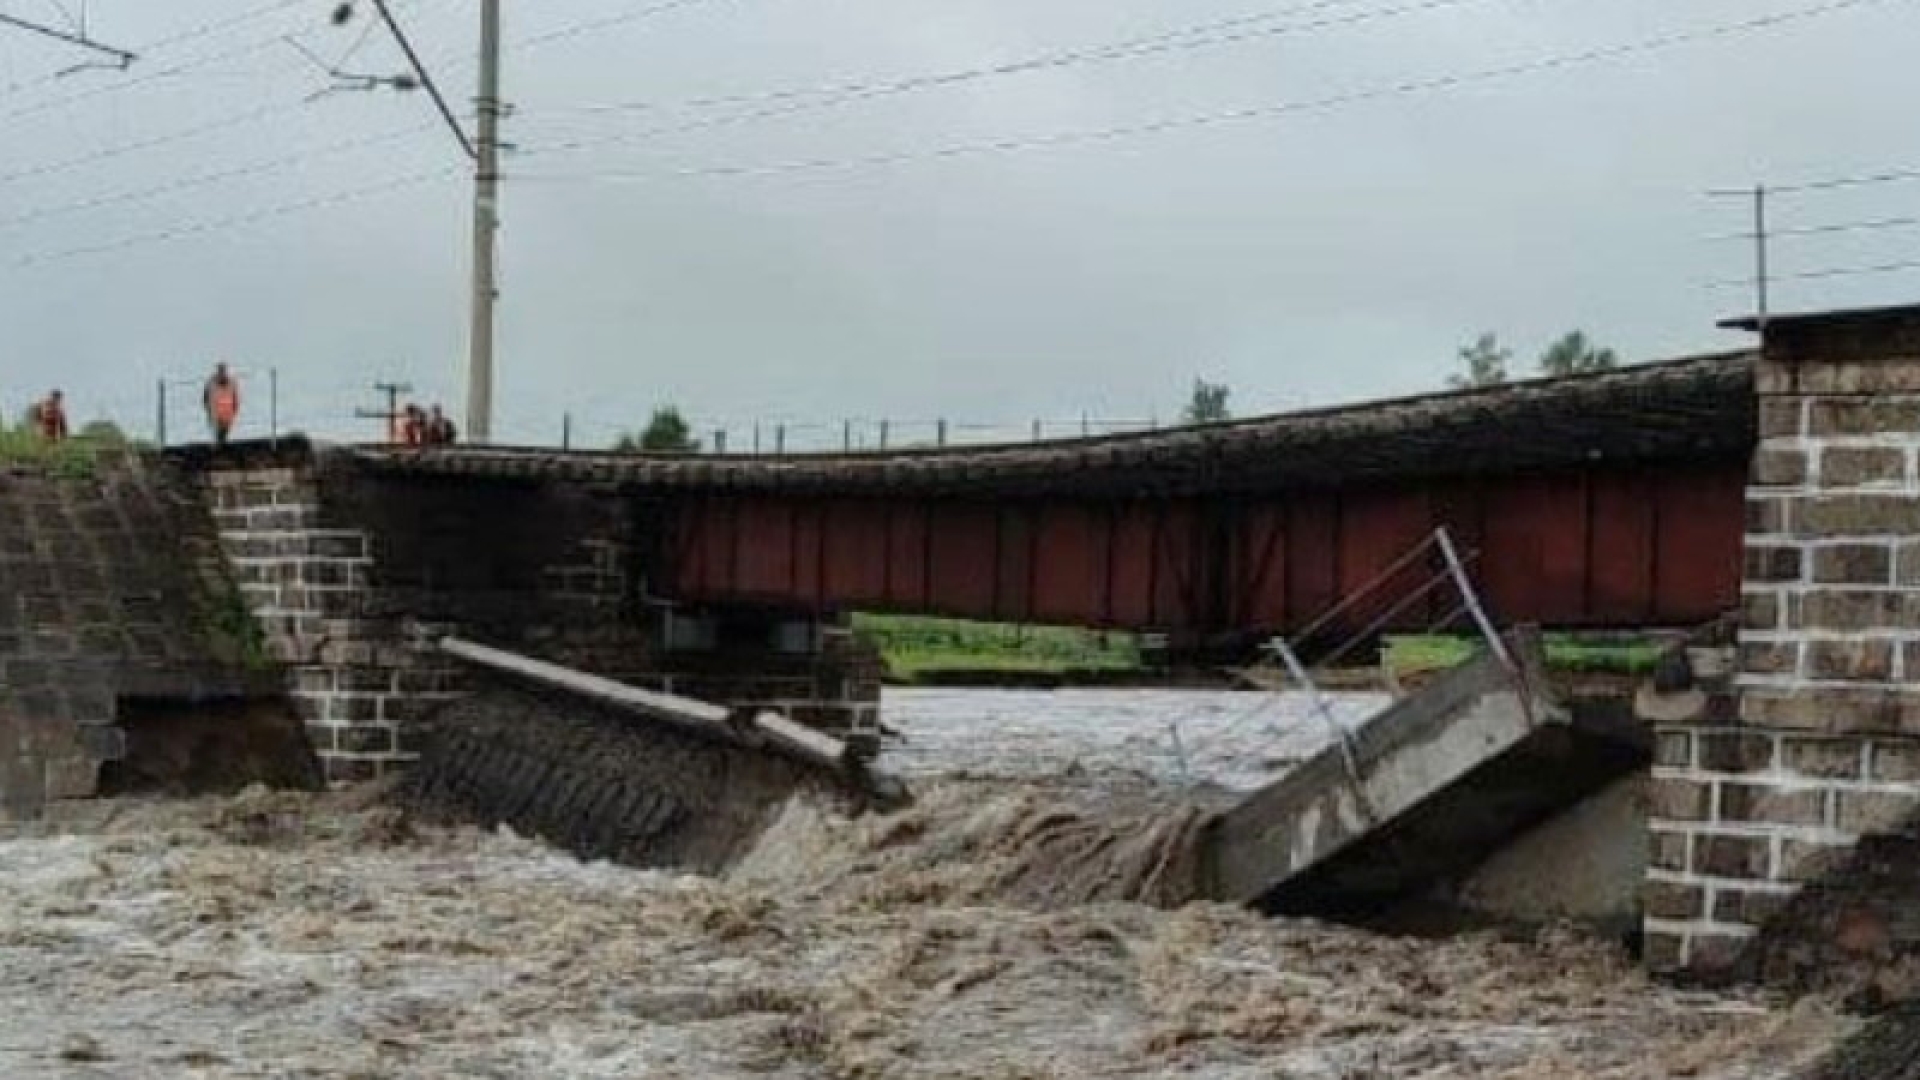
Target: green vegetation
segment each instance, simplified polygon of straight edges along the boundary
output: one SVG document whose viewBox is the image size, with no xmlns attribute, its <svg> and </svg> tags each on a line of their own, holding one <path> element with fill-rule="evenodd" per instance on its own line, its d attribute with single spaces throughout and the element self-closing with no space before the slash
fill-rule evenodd
<svg viewBox="0 0 1920 1080">
<path fill-rule="evenodd" d="M 1583 331 L 1575 330 L 1563 335 L 1542 352 L 1537 363 L 1538 374 L 1548 377 L 1561 377 L 1615 370 L 1619 365 L 1619 356 L 1613 349 L 1600 346 Z M 1449 378 L 1449 387 L 1456 389 L 1470 389 L 1500 386 L 1507 382 L 1514 355 L 1512 350 L 1501 343 L 1496 334 L 1482 333 L 1474 342 L 1457 350 L 1457 362 L 1461 370 Z"/>
<path fill-rule="evenodd" d="M 1575 330 L 1565 335 L 1546 350 L 1540 358 L 1539 367 L 1541 375 L 1557 377 L 1614 370 L 1618 365 L 1618 357 L 1613 349 L 1601 347 L 1591 341 L 1583 331 Z"/>
<path fill-rule="evenodd" d="M 1181 422 L 1186 425 L 1197 425 L 1222 422 L 1232 419 L 1229 406 L 1230 388 L 1224 384 L 1209 383 L 1200 379 L 1195 379 L 1189 401 L 1182 410 Z"/>
<path fill-rule="evenodd" d="M 89 425 L 79 435 L 59 443 L 51 443 L 27 428 L 0 428 L 0 464 L 33 464 L 45 466 L 55 476 L 87 477 L 94 474 L 97 459 L 102 452 L 127 447 L 128 439 L 111 425 Z"/>
<path fill-rule="evenodd" d="M 248 671 L 270 671 L 276 662 L 268 647 L 264 632 L 252 614 L 239 588 L 223 576 L 218 583 L 209 585 L 210 594 L 200 599 L 200 619 L 207 643 L 221 658 Z"/>
<path fill-rule="evenodd" d="M 1495 333 L 1484 333 L 1473 343 L 1458 350 L 1458 362 L 1463 370 L 1450 378 L 1449 385 L 1455 389 L 1473 389 L 1503 385 L 1508 379 L 1508 370 L 1513 351 L 1501 345 Z"/>
<path fill-rule="evenodd" d="M 853 623 L 856 633 L 879 649 L 893 678 L 908 679 L 945 671 L 980 671 L 1058 673 L 1073 671 L 1127 671 L 1141 667 L 1139 644 L 1134 635 L 1055 627 L 1039 627 L 926 617 L 855 614 Z"/>
<path fill-rule="evenodd" d="M 625 453 L 644 452 L 691 453 L 700 451 L 700 442 L 692 436 L 690 426 L 676 406 L 669 405 L 654 410 L 645 429 L 638 433 L 628 433 L 621 436 L 614 446 L 615 451 Z"/>
<path fill-rule="evenodd" d="M 913 616 L 855 614 L 854 631 L 880 651 L 891 677 L 907 681 L 954 672 L 975 672 L 1052 674 L 1138 671 L 1143 667 L 1139 639 L 1133 634 Z M 1546 635 L 1548 668 L 1563 673 L 1637 675 L 1650 673 L 1661 649 L 1657 642 L 1641 638 L 1605 637 L 1569 633 Z M 1384 661 L 1398 677 L 1415 676 L 1454 667 L 1472 656 L 1479 643 L 1474 637 L 1449 635 L 1391 636 L 1384 643 Z"/>
<path fill-rule="evenodd" d="M 1642 639 L 1595 639 L 1573 634 L 1553 634 L 1546 637 L 1547 662 L 1550 669 L 1563 672 L 1637 675 L 1651 672 L 1660 650 L 1656 643 Z M 1442 635 L 1390 637 L 1386 640 L 1385 662 L 1396 675 L 1403 676 L 1445 669 L 1457 665 L 1471 656 L 1477 645 L 1477 639 Z"/>
</svg>

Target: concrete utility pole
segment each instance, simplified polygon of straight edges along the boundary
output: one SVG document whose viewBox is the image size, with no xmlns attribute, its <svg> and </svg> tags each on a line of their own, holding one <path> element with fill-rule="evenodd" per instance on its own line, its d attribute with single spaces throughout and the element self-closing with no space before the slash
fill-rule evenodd
<svg viewBox="0 0 1920 1080">
<path fill-rule="evenodd" d="M 477 101 L 478 119 L 474 212 L 474 232 L 467 429 L 470 442 L 484 444 L 490 441 L 492 408 L 495 314 L 497 291 L 495 263 L 500 178 L 498 168 L 498 127 L 502 104 L 500 97 L 500 0 L 481 0 L 480 69 Z"/>
<path fill-rule="evenodd" d="M 1756 312 L 1760 328 L 1764 330 L 1770 316 L 1770 282 L 1767 189 L 1763 184 L 1753 190 L 1753 200 L 1755 255 Z"/>
</svg>

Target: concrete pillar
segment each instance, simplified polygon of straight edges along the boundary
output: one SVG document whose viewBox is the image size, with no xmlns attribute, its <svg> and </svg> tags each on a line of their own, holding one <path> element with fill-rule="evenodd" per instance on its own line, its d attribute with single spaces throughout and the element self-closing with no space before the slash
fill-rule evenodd
<svg viewBox="0 0 1920 1080">
<path fill-rule="evenodd" d="M 1732 700 L 1660 729 L 1650 804 L 1651 855 L 1645 899 L 1648 962 L 1655 970 L 1706 979 L 1765 975 L 1773 939 L 1797 934 L 1796 948 L 1826 948 L 1805 938 L 1824 933 L 1792 910 L 1815 902 L 1849 866 L 1862 839 L 1902 831 L 1920 805 L 1920 388 L 1920 307 L 1776 318 L 1767 325 L 1756 374 L 1758 440 L 1750 473 L 1741 614 Z"/>
</svg>

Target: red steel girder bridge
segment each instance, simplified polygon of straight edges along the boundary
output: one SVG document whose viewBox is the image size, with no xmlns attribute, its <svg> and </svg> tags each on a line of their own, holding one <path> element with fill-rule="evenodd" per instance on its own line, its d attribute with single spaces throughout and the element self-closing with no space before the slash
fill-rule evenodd
<svg viewBox="0 0 1920 1080">
<path fill-rule="evenodd" d="M 360 449 L 361 467 L 418 484 L 576 484 L 631 501 L 638 526 L 651 538 L 640 572 L 652 597 L 682 604 L 823 614 L 846 610 L 909 612 L 992 620 L 1160 631 L 1192 640 L 1295 632 L 1444 525 L 1473 560 L 1473 573 L 1498 620 L 1563 628 L 1637 628 L 1701 624 L 1738 605 L 1748 461 L 1755 438 L 1752 356 L 1743 352 L 1691 358 L 1601 373 L 1134 435 L 998 446 L 790 456 L 627 455 L 510 448 Z M 1394 625 L 1429 626 L 1451 599 L 1439 596 L 1396 615 Z M 1416 564 L 1401 571 L 1411 587 L 1433 568 Z M 1360 605 L 1346 617 L 1356 624 L 1378 615 Z"/>
</svg>

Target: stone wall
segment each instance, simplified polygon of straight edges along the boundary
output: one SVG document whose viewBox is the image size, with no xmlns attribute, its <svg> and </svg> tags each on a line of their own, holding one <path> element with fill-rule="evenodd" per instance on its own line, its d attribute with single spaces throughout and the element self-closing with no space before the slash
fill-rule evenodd
<svg viewBox="0 0 1920 1080">
<path fill-rule="evenodd" d="M 375 609 L 373 540 L 366 530 L 327 520 L 314 474 L 302 464 L 282 463 L 260 467 L 211 469 L 202 475 L 219 536 L 243 596 L 264 633 L 268 650 L 283 665 L 288 693 L 331 782 L 343 783 L 375 777 L 390 765 L 410 759 L 416 748 L 402 735 L 415 712 L 450 698 L 458 688 L 459 673 L 407 646 L 407 627 L 398 619 L 382 617 Z"/>
<path fill-rule="evenodd" d="M 1776 933 L 1805 934 L 1806 926 L 1779 919 L 1801 889 L 1846 864 L 1863 839 L 1884 834 L 1920 809 L 1920 460 L 1920 312 L 1912 309 L 1779 320 L 1769 326 L 1758 374 L 1760 438 L 1751 471 L 1735 709 L 1732 696 L 1716 695 L 1697 718 L 1661 729 L 1651 800 L 1651 864 L 1645 899 L 1649 962 L 1656 969 L 1712 979 L 1751 974 Z"/>
<path fill-rule="evenodd" d="M 125 747 L 124 704 L 131 699 L 235 700 L 277 693 L 278 681 L 234 592 L 194 485 L 159 460 L 135 454 L 106 454 L 0 467 L 0 748 L 0 805 L 17 814 L 34 812 L 43 800 L 94 795 L 102 766 L 121 757 Z"/>
<path fill-rule="evenodd" d="M 272 652 L 287 668 L 290 691 L 332 781 L 340 784 L 379 775 L 414 759 L 424 737 L 420 720 L 472 687 L 466 671 L 419 646 L 427 633 L 450 633 L 632 683 L 737 706 L 772 708 L 827 730 L 877 732 L 878 665 L 843 633 L 754 612 L 678 613 L 648 597 L 645 578 L 651 544 L 642 503 L 615 492 L 562 483 L 489 481 L 366 470 L 348 452 L 316 452 L 295 444 L 275 454 L 206 462 L 203 474 L 224 549 Z"/>
</svg>

